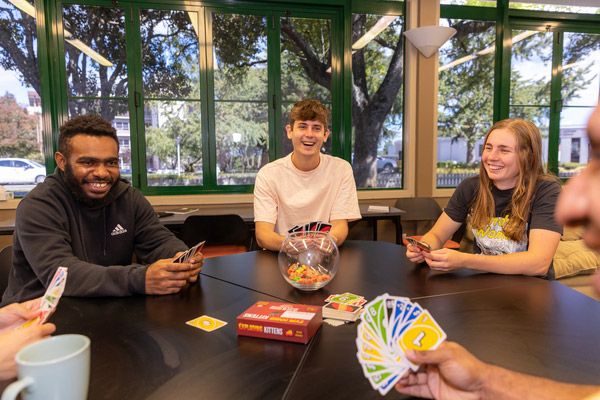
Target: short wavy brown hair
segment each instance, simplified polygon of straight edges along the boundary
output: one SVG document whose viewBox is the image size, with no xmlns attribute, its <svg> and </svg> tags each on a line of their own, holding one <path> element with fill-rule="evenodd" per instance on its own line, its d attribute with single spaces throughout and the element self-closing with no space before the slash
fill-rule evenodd
<svg viewBox="0 0 600 400">
<path fill-rule="evenodd" d="M 330 110 L 317 100 L 310 100 L 306 99 L 295 103 L 290 112 L 290 124 L 293 128 L 295 121 L 317 121 L 322 122 L 326 130 L 328 127 Z"/>
<path fill-rule="evenodd" d="M 115 128 L 113 128 L 109 122 L 99 116 L 93 115 L 81 115 L 71 119 L 61 126 L 59 130 L 58 147 L 59 152 L 68 157 L 70 150 L 69 141 L 75 136 L 81 134 L 93 136 L 105 136 L 114 139 L 117 145 L 117 150 L 119 147 L 119 143 Z"/>
</svg>

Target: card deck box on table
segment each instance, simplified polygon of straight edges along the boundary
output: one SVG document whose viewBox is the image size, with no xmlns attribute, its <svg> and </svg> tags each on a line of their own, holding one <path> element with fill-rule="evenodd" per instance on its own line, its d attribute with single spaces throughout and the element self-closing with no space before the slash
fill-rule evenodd
<svg viewBox="0 0 600 400">
<path fill-rule="evenodd" d="M 318 306 L 262 301 L 258 301 L 252 306 L 237 317 L 237 334 L 240 335 L 302 343 L 306 344 L 322 324 L 322 309 Z"/>
</svg>

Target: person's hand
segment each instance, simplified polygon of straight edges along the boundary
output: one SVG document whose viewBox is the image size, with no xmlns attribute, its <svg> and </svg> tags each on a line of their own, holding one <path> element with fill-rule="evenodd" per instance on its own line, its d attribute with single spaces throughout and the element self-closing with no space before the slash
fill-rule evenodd
<svg viewBox="0 0 600 400">
<path fill-rule="evenodd" d="M 204 258 L 202 253 L 198 253 L 187 262 L 191 264 L 192 264 L 192 274 L 189 279 L 188 277 L 188 282 L 192 283 L 197 281 L 200 272 L 201 272 L 203 264 L 204 264 Z"/>
<path fill-rule="evenodd" d="M 0 308 L 0 334 L 12 330 L 26 322 L 38 316 L 41 297 L 22 303 L 13 303 L 4 307 Z"/>
<path fill-rule="evenodd" d="M 0 335 L 0 380 L 6 380 L 16 377 L 17 373 L 17 367 L 14 359 L 17 352 L 27 345 L 49 337 L 54 332 L 56 328 L 54 324 L 47 324 L 27 327 L 21 329 L 8 331 Z"/>
<path fill-rule="evenodd" d="M 480 361 L 461 346 L 453 342 L 444 342 L 438 349 L 430 351 L 424 351 L 406 350 L 406 357 L 414 363 L 421 364 L 423 369 L 415 373 L 411 371 L 400 380 L 395 387 L 398 392 L 416 397 L 440 399 L 477 399 L 481 397 L 486 377 L 489 372 L 490 366 Z"/>
<path fill-rule="evenodd" d="M 146 271 L 146 280 L 145 284 L 146 294 L 169 294 L 176 293 L 189 281 L 195 281 L 202 267 L 203 262 L 203 258 L 197 263 L 199 255 L 197 255 L 192 259 L 197 262 L 173 263 L 173 259 L 167 259 L 159 260 L 149 266 Z"/>
<path fill-rule="evenodd" d="M 465 254 L 458 251 L 444 248 L 435 250 L 430 253 L 423 253 L 426 262 L 431 269 L 435 270 L 448 272 L 464 268 L 464 260 Z"/>
<path fill-rule="evenodd" d="M 417 247 L 410 244 L 407 245 L 406 257 L 412 262 L 417 263 L 422 262 L 424 261 L 424 257 L 422 251 Z"/>
</svg>

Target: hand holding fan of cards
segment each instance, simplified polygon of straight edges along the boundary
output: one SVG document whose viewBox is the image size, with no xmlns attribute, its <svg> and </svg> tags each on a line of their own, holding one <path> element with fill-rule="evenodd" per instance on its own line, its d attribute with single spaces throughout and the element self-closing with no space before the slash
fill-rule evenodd
<svg viewBox="0 0 600 400">
<path fill-rule="evenodd" d="M 65 267 L 59 267 L 56 272 L 52 280 L 40 302 L 40 315 L 26 322 L 16 329 L 24 328 L 30 326 L 41 325 L 45 323 L 57 306 L 66 285 L 67 273 L 68 269 Z"/>
<path fill-rule="evenodd" d="M 425 350 L 436 349 L 446 338 L 446 334 L 439 326 L 428 311 L 404 297 L 396 297 L 385 294 L 378 297 L 364 306 L 364 311 L 361 316 L 356 342 L 358 350 L 357 357 L 362 367 L 365 376 L 374 388 L 384 395 L 402 378 L 409 369 L 417 371 L 420 366 L 408 361 L 405 355 L 406 349 Z"/>
</svg>

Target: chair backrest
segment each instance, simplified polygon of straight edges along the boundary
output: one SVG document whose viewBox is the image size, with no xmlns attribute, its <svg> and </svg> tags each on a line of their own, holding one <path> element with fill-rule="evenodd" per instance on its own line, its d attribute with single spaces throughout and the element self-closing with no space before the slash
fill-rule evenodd
<svg viewBox="0 0 600 400">
<path fill-rule="evenodd" d="M 441 214 L 442 210 L 438 203 L 432 197 L 416 197 L 412 198 L 403 198 L 396 200 L 395 207 L 406 211 L 406 214 L 402 215 L 402 221 L 422 221 L 437 220 Z"/>
<path fill-rule="evenodd" d="M 412 198 L 402 198 L 397 200 L 394 206 L 407 212 L 401 218 L 402 222 L 408 222 L 415 223 L 414 234 L 424 235 L 430 229 L 437 220 L 443 211 L 437 202 L 432 197 L 416 197 Z M 456 242 L 460 243 L 465 232 L 466 228 L 466 222 L 452 235 L 451 239 Z M 419 221 L 429 222 L 424 224 L 418 224 Z"/>
<path fill-rule="evenodd" d="M 0 298 L 1 298 L 8 285 L 8 281 L 10 272 L 12 265 L 12 245 L 9 245 L 0 250 Z"/>
<path fill-rule="evenodd" d="M 242 218 L 238 215 L 232 214 L 226 215 L 192 215 L 186 218 L 180 232 L 181 239 L 190 247 L 203 240 L 206 241 L 205 246 L 229 245 L 244 245 L 248 251 L 251 245 L 251 235 L 250 230 Z"/>
</svg>

